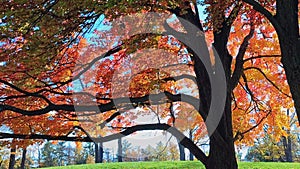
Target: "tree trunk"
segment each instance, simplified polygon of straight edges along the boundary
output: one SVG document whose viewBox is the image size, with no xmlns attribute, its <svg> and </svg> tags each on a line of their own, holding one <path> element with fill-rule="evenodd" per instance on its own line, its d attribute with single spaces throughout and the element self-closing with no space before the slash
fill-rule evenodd
<svg viewBox="0 0 300 169">
<path fill-rule="evenodd" d="M 299 123 L 300 123 L 300 39 L 299 35 L 298 10 L 298 0 L 277 0 L 276 9 L 277 7 L 276 15 L 275 17 L 279 24 L 281 29 L 276 29 L 279 39 L 282 57 L 281 61 L 283 65 L 284 69 L 286 73 L 287 81 L 288 82 L 296 110 Z"/>
<path fill-rule="evenodd" d="M 232 150 L 233 144 L 231 146 L 230 144 L 224 145 L 220 144 L 220 141 L 217 139 L 213 138 L 212 137 L 210 141 L 213 143 L 210 147 L 210 151 L 208 163 L 206 167 L 206 169 L 238 169 L 237 164 L 235 156 L 235 152 L 233 151 Z M 227 148 L 228 147 L 230 148 Z"/>
<path fill-rule="evenodd" d="M 233 134 L 232 127 L 232 120 L 231 103 L 232 99 L 231 97 L 231 93 L 233 89 L 230 89 L 230 81 L 231 73 L 230 69 L 232 61 L 232 56 L 230 56 L 227 50 L 226 45 L 222 39 L 227 38 L 222 35 L 215 35 L 216 40 L 214 44 L 217 51 L 223 64 L 226 76 L 227 81 L 225 82 L 228 86 L 227 93 L 226 101 L 224 110 L 223 115 L 218 125 L 217 129 L 213 132 L 214 131 L 209 131 L 209 133 L 212 132 L 212 134 L 210 137 L 210 150 L 208 158 L 208 161 L 206 165 L 206 169 L 238 169 L 235 153 Z M 199 88 L 200 94 L 200 104 L 205 112 L 209 112 L 210 107 L 211 95 L 211 86 L 206 82 L 210 80 L 209 79 L 206 74 L 201 68 L 203 66 L 195 67 L 195 70 L 197 77 L 201 77 L 201 79 L 196 79 L 198 84 L 202 88 Z M 201 65 L 197 57 L 195 57 L 195 64 Z"/>
<path fill-rule="evenodd" d="M 100 159 L 100 163 L 103 163 L 103 152 L 104 154 L 103 142 L 100 142 L 99 145 L 99 153 Z"/>
<path fill-rule="evenodd" d="M 102 142 L 98 143 L 95 142 L 95 163 L 103 163 L 103 143 Z"/>
<path fill-rule="evenodd" d="M 97 142 L 93 143 L 96 145 L 94 145 L 95 147 L 95 163 L 99 163 L 99 151 L 98 153 L 99 147 Z"/>
<path fill-rule="evenodd" d="M 209 154 L 208 163 L 206 167 L 208 169 L 236 169 L 238 168 L 235 153 L 233 135 L 232 128 L 231 107 L 228 105 L 231 105 L 231 97 L 232 96 L 228 95 L 224 112 L 224 114 L 216 130 L 210 137 L 210 150 Z"/>
<path fill-rule="evenodd" d="M 208 160 L 206 167 L 208 169 L 238 169 L 235 153 L 233 134 L 232 119 L 232 114 L 231 105 L 232 99 L 231 94 L 234 88 L 232 85 L 233 82 L 231 78 L 231 71 L 232 57 L 229 53 L 227 49 L 227 43 L 230 31 L 230 26 L 223 22 L 223 26 L 221 32 L 214 32 L 214 41 L 213 45 L 215 48 L 222 62 L 226 78 L 226 82 L 227 88 L 227 93 L 225 105 L 223 114 L 218 126 L 215 131 L 211 134 L 210 139 L 210 150 Z"/>
<path fill-rule="evenodd" d="M 9 169 L 14 169 L 15 161 L 16 148 L 11 148 L 10 158 L 9 165 Z"/>
<path fill-rule="evenodd" d="M 122 140 L 120 137 L 118 140 L 118 152 L 117 159 L 118 157 L 118 162 L 122 162 Z"/>
<path fill-rule="evenodd" d="M 192 140 L 193 140 L 193 134 L 192 130 L 193 132 L 192 128 L 189 132 L 189 139 Z M 190 150 L 189 159 L 191 161 L 195 160 L 194 159 L 194 157 L 192 153 L 191 152 Z"/>
<path fill-rule="evenodd" d="M 292 151 L 292 141 L 290 136 L 288 136 L 287 153 L 288 152 L 286 156 L 287 156 L 287 162 L 293 162 Z"/>
<path fill-rule="evenodd" d="M 26 156 L 27 150 L 28 149 L 24 148 L 22 153 L 22 157 L 20 169 L 25 169 Z"/>
<path fill-rule="evenodd" d="M 108 151 L 105 152 L 106 156 L 107 162 L 110 162 L 110 157 L 109 159 L 110 152 Z"/>
<path fill-rule="evenodd" d="M 281 137 L 283 138 L 282 142 L 283 140 L 283 144 L 285 153 L 285 158 L 286 162 L 293 162 L 292 153 L 292 141 L 290 135 L 290 131 L 288 128 L 287 133 L 287 137 L 285 136 Z M 289 109 L 287 109 L 287 113 L 288 121 L 290 121 L 290 116 Z M 291 123 L 290 126 L 291 128 Z"/>
<path fill-rule="evenodd" d="M 282 59 L 281 61 L 285 70 L 288 84 L 289 84 L 291 94 L 294 101 L 294 105 L 297 113 L 298 121 L 300 124 L 300 53 L 297 48 L 300 48 L 300 45 L 294 46 L 295 47 L 290 46 L 289 42 L 282 42 L 280 46 L 281 46 L 282 55 Z M 298 39 L 298 44 L 300 43 Z M 287 41 L 289 40 L 285 40 L 283 41 Z"/>
<path fill-rule="evenodd" d="M 231 96 L 232 89 L 231 86 L 231 71 L 232 57 L 229 53 L 227 49 L 227 44 L 231 28 L 231 25 L 228 25 L 228 22 L 224 21 L 223 24 L 222 30 L 214 32 L 214 43 L 213 45 L 217 51 L 224 68 L 226 79 L 227 80 L 223 82 L 227 84 L 227 91 L 226 104 L 223 113 L 223 115 L 217 128 L 215 131 L 207 131 L 211 134 L 210 139 L 210 153 L 206 162 L 204 166 L 208 169 L 237 169 L 237 164 L 235 154 L 233 134 L 232 127 Z M 212 86 L 208 73 L 204 64 L 200 59 L 200 58 L 204 56 L 199 56 L 193 51 L 188 49 L 194 57 L 192 57 L 193 61 L 195 62 L 194 69 L 196 76 L 197 85 L 199 89 L 200 103 L 199 111 L 200 110 L 204 111 L 201 115 L 205 122 L 208 113 L 210 109 L 212 94 L 211 90 Z M 190 10 L 184 14 L 179 16 L 195 24 L 200 30 L 204 30 L 203 29 L 199 20 L 199 15 L 194 15 L 192 11 Z M 207 46 L 199 46 L 199 50 L 205 55 L 210 56 L 208 51 Z M 189 27 L 184 25 L 185 29 L 189 32 Z M 196 43 L 200 45 L 199 42 L 190 42 L 192 43 Z M 213 74 L 210 69 L 210 73 L 213 77 Z M 190 32 L 194 31 L 192 30 Z"/>
<path fill-rule="evenodd" d="M 185 161 L 185 151 L 184 148 L 185 150 L 184 146 L 182 146 L 178 141 L 179 151 L 180 157 L 180 161 Z"/>
<path fill-rule="evenodd" d="M 285 155 L 285 161 L 288 162 L 293 162 L 292 155 L 292 151 L 291 140 L 290 136 L 284 137 L 286 136 L 281 137 L 283 138 L 283 143 Z"/>
</svg>

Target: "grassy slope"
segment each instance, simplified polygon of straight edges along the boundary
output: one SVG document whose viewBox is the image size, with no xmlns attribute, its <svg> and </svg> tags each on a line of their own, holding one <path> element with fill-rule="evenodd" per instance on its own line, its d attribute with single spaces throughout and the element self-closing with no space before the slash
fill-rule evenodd
<svg viewBox="0 0 300 169">
<path fill-rule="evenodd" d="M 165 162 L 134 162 L 114 163 L 98 164 L 78 165 L 74 166 L 58 167 L 53 167 L 48 169 L 131 169 L 133 168 L 138 169 L 197 169 L 205 169 L 201 163 L 196 161 L 190 162 L 191 161 L 186 161 L 180 162 L 178 161 L 174 162 L 169 161 Z M 260 163 L 256 162 L 256 163 L 241 162 L 240 164 L 239 162 L 239 168 L 242 169 L 300 169 L 300 163 Z"/>
</svg>

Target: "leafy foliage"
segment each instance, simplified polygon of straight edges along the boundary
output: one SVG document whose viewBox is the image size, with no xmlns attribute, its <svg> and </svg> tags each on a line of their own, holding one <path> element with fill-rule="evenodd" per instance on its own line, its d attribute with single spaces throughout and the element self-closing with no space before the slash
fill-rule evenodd
<svg viewBox="0 0 300 169">
<path fill-rule="evenodd" d="M 193 130 L 193 142 L 208 136 L 204 122 L 210 100 L 210 86 L 204 74 L 199 74 L 204 68 L 189 47 L 178 40 L 177 35 L 189 35 L 189 29 L 181 19 L 185 19 L 202 29 L 199 16 L 197 1 L 124 1 L 57 1 L 27 2 L 22 1 L 4 2 L 0 8 L 1 32 L 0 53 L 0 109 L 1 125 L 6 125 L 13 134 L 59 136 L 68 137 L 72 132 L 77 138 L 86 137 L 101 138 L 121 132 L 125 132 L 133 126 L 138 126 L 138 117 L 150 115 L 155 116 L 159 124 L 165 122 L 171 127 L 176 127 L 181 131 Z M 287 134 L 289 128 L 288 119 L 283 110 L 293 108 L 293 104 L 284 67 L 280 62 L 282 43 L 278 26 L 273 29 L 274 21 L 266 18 L 248 3 L 241 1 L 217 1 L 205 0 L 207 17 L 204 26 L 205 34 L 219 53 L 226 73 L 228 92 L 227 104 L 221 124 L 215 133 L 224 139 L 231 147 L 230 151 L 233 151 L 233 139 L 239 145 L 254 145 L 253 138 L 262 137 L 272 132 L 276 141 Z M 162 25 L 156 26 L 154 22 L 138 15 L 147 16 L 151 12 L 159 12 L 176 16 L 160 17 Z M 24 148 L 38 141 L 16 139 L 6 142 L 7 146 Z M 177 96 L 186 96 L 197 101 L 205 111 L 197 113 L 195 105 L 179 100 Z M 256 1 L 272 14 L 277 11 L 275 1 Z M 173 31 L 174 36 L 146 33 L 149 28 L 161 32 Z M 133 14 L 134 17 L 120 18 L 127 21 L 119 25 L 110 21 L 128 14 Z M 199 157 L 205 165 L 208 157 L 203 152 Z M 268 131 L 264 132 L 264 126 L 271 126 Z M 100 29 L 92 28 L 100 22 Z M 130 103 L 122 101 L 128 96 Z M 212 67 L 215 59 L 211 55 Z M 45 147 L 51 150 L 51 144 Z M 119 104 L 113 103 L 120 100 Z M 189 89 L 189 93 L 183 92 Z"/>
</svg>

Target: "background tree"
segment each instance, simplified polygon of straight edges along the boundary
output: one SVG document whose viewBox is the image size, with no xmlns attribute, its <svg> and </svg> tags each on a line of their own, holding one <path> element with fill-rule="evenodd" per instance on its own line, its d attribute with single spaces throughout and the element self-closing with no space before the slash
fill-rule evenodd
<svg viewBox="0 0 300 169">
<path fill-rule="evenodd" d="M 146 158 L 143 160 L 148 161 L 153 161 L 155 160 L 155 156 L 154 151 L 155 153 L 155 148 L 151 147 L 153 146 L 147 145 L 146 148 L 142 149 L 142 155 Z"/>
<path fill-rule="evenodd" d="M 169 156 L 168 160 L 170 160 L 174 161 L 179 159 L 178 149 L 177 148 L 176 144 L 175 144 L 171 142 L 170 142 L 168 146 L 168 151 L 166 151 L 170 154 L 167 156 Z"/>
<path fill-rule="evenodd" d="M 2 145 L 1 141 L 0 144 L 0 163 L 1 163 L 0 167 L 1 169 L 8 168 L 9 162 L 8 153 L 9 155 L 7 147 L 4 146 L 6 145 Z"/>
<path fill-rule="evenodd" d="M 168 156 L 168 153 L 166 147 L 162 142 L 158 142 L 155 149 L 156 159 L 159 161 L 166 161 Z"/>
<path fill-rule="evenodd" d="M 127 153 L 132 149 L 132 144 L 125 139 L 122 141 L 122 155 L 125 159 L 127 157 Z"/>
<path fill-rule="evenodd" d="M 265 134 L 267 135 L 263 138 L 259 140 L 257 140 L 257 142 L 254 146 L 250 148 L 246 157 L 247 159 L 255 161 L 265 161 L 263 162 L 272 161 L 283 161 L 284 151 L 283 146 L 279 146 L 281 145 L 272 138 L 269 134 Z"/>
<path fill-rule="evenodd" d="M 56 156 L 55 151 L 55 146 L 50 142 L 46 142 L 42 149 L 41 154 L 42 152 L 42 166 L 48 167 L 51 166 L 57 166 L 58 164 L 58 158 L 60 158 Z"/>
</svg>

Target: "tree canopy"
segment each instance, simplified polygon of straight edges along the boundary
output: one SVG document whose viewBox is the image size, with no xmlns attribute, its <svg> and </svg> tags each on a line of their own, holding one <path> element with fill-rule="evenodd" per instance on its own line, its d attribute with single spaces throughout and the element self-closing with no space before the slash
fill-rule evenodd
<svg viewBox="0 0 300 169">
<path fill-rule="evenodd" d="M 266 133 L 273 133 L 275 141 L 288 134 L 290 117 L 286 115 L 286 110 L 293 110 L 293 115 L 300 112 L 299 53 L 299 6 L 297 0 L 257 1 L 248 0 L 236 1 L 163 1 L 93 1 L 37 1 L 20 1 L 2 1 L 0 19 L 1 38 L 0 45 L 0 117 L 1 125 L 6 126 L 9 133 L 0 132 L 0 139 L 13 138 L 5 141 L 7 145 L 25 147 L 40 139 L 100 142 L 116 139 L 144 130 L 165 130 L 171 133 L 186 147 L 208 168 L 237 168 L 234 149 L 234 145 L 252 145 L 255 138 L 263 137 Z M 207 136 L 210 141 L 210 152 L 208 156 L 197 146 L 196 141 Z M 157 121 L 152 123 L 146 122 L 140 123 L 137 118 L 149 115 L 155 116 Z M 216 124 L 215 128 L 211 129 L 212 122 L 207 119 L 214 114 L 220 114 L 220 119 L 215 118 Z M 188 130 L 193 130 L 193 140 L 183 134 Z M 215 84 L 214 79 L 221 79 L 224 75 L 223 83 Z M 200 14 L 202 6 L 206 8 L 204 14 Z M 215 98 L 221 99 L 221 103 L 215 104 Z M 194 44 L 198 44 L 198 48 L 193 48 Z M 219 70 L 218 60 L 222 66 Z"/>
</svg>

